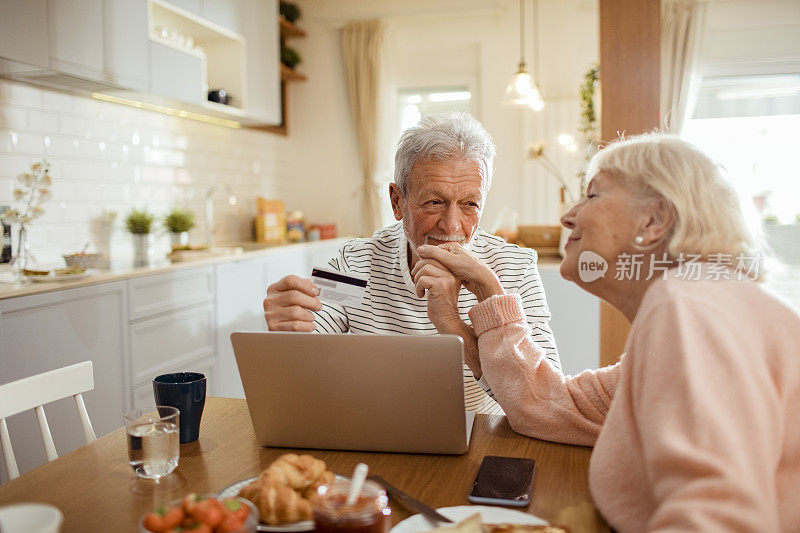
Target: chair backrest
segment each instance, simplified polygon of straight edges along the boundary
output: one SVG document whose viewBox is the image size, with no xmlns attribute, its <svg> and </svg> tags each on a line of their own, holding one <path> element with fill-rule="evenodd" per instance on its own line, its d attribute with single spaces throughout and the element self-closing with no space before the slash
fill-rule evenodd
<svg viewBox="0 0 800 533">
<path fill-rule="evenodd" d="M 83 392 L 91 391 L 94 387 L 92 361 L 83 362 L 5 384 L 0 386 L 0 443 L 9 480 L 20 476 L 14 455 L 6 422 L 6 417 L 31 409 L 35 409 L 48 461 L 58 458 L 53 439 L 45 415 L 43 406 L 48 403 L 68 397 L 73 395 L 80 418 L 86 443 L 97 440 L 82 397 Z"/>
</svg>

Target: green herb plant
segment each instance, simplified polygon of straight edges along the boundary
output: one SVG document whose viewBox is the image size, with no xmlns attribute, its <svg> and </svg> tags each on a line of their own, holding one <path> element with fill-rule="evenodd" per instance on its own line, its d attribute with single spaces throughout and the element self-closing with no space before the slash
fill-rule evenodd
<svg viewBox="0 0 800 533">
<path fill-rule="evenodd" d="M 149 234 L 155 221 L 156 217 L 145 209 L 141 210 L 134 209 L 126 216 L 125 224 L 127 231 L 132 234 Z"/>
<path fill-rule="evenodd" d="M 195 217 L 194 212 L 188 209 L 174 208 L 166 215 L 163 222 L 166 229 L 173 233 L 181 233 L 191 230 L 195 225 Z"/>
</svg>

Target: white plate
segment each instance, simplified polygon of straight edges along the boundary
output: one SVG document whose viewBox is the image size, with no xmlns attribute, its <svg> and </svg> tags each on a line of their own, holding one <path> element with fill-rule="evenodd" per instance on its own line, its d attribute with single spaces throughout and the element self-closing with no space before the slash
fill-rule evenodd
<svg viewBox="0 0 800 533">
<path fill-rule="evenodd" d="M 268 525 L 260 522 L 257 527 L 257 531 L 262 532 L 285 532 L 283 533 L 314 531 L 314 520 L 308 520 L 290 524 L 278 525 Z M 259 476 L 255 476 L 235 483 L 225 488 L 219 492 L 218 497 L 223 498 L 235 497 L 243 487 L 256 480 Z M 336 480 L 347 480 L 345 476 L 336 475 Z"/>
<path fill-rule="evenodd" d="M 96 272 L 92 269 L 88 269 L 83 272 L 72 274 L 57 274 L 53 271 L 46 275 L 25 275 L 25 278 L 34 282 L 56 282 L 77 280 L 88 276 Z"/>
<path fill-rule="evenodd" d="M 501 507 L 483 506 L 456 506 L 452 507 L 445 507 L 437 509 L 438 512 L 457 523 L 476 513 L 480 513 L 482 522 L 495 524 L 502 523 L 507 523 L 527 525 L 548 525 L 546 521 L 536 516 L 520 511 Z M 422 515 L 418 514 L 406 519 L 396 525 L 389 533 L 419 533 L 431 531 L 437 527 Z"/>
</svg>

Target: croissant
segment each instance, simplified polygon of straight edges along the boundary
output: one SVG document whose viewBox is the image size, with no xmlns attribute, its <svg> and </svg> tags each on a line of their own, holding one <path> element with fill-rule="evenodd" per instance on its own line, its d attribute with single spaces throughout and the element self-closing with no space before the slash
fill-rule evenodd
<svg viewBox="0 0 800 533">
<path fill-rule="evenodd" d="M 303 491 L 315 482 L 326 470 L 326 465 L 324 461 L 315 458 L 309 455 L 285 454 L 279 458 L 268 467 L 262 476 L 279 481 L 283 484 L 290 486 L 293 490 Z"/>
<path fill-rule="evenodd" d="M 311 502 L 303 498 L 290 487 L 275 480 L 267 479 L 263 481 L 259 479 L 242 489 L 239 495 L 249 500 L 258 508 L 261 516 L 261 521 L 271 525 L 296 522 L 303 520 L 309 520 L 313 518 Z"/>
<path fill-rule="evenodd" d="M 321 485 L 333 483 L 335 476 L 331 471 L 326 470 L 326 463 L 309 455 L 285 454 L 272 463 L 258 478 L 240 490 L 239 496 L 249 500 L 260 510 L 262 522 L 273 525 L 309 520 L 313 517 L 312 510 L 312 502 L 317 498 L 317 490 Z"/>
<path fill-rule="evenodd" d="M 332 484 L 335 480 L 335 475 L 330 470 L 325 470 L 302 492 L 303 498 L 309 499 L 313 503 L 317 497 L 317 491 L 320 486 Z"/>
</svg>

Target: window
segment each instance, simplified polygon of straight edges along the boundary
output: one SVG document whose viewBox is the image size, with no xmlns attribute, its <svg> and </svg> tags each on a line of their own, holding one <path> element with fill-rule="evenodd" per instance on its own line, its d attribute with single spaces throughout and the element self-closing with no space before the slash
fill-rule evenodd
<svg viewBox="0 0 800 533">
<path fill-rule="evenodd" d="M 417 125 L 423 116 L 433 113 L 457 111 L 471 112 L 471 93 L 467 88 L 461 87 L 428 88 L 418 89 L 400 89 L 398 96 L 399 107 L 398 111 L 400 132 Z"/>
<path fill-rule="evenodd" d="M 387 154 L 387 161 L 393 164 L 396 145 L 403 131 L 418 124 L 423 116 L 433 113 L 456 111 L 462 111 L 474 114 L 472 107 L 472 93 L 466 85 L 454 86 L 432 87 L 413 89 L 399 89 L 397 93 L 397 99 L 396 118 L 394 124 L 386 129 L 393 133 L 393 137 L 388 144 L 391 148 L 391 154 Z M 384 200 L 381 205 L 381 218 L 384 226 L 394 222 L 392 210 L 388 200 Z M 391 172 L 386 172 L 383 176 L 380 190 L 385 190 L 393 179 Z"/>
<path fill-rule="evenodd" d="M 726 168 L 735 187 L 743 198 L 751 198 L 762 218 L 775 217 L 782 223 L 800 222 L 796 217 L 800 215 L 800 167 L 797 163 L 797 152 L 800 145 L 800 75 L 775 75 L 771 76 L 744 76 L 703 79 L 694 117 L 686 123 L 682 137 L 702 148 Z"/>
</svg>

